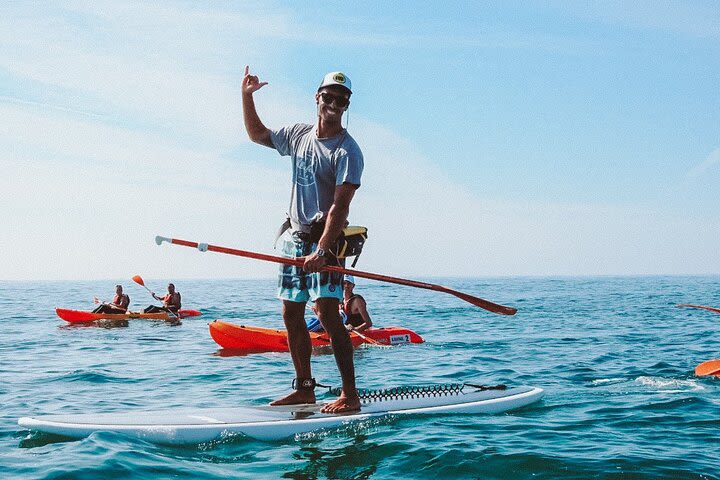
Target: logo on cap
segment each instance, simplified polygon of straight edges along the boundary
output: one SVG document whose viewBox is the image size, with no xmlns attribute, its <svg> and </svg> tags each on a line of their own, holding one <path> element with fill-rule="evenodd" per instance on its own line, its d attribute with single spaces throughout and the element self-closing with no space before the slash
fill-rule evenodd
<svg viewBox="0 0 720 480">
<path fill-rule="evenodd" d="M 341 84 L 345 84 L 346 80 L 346 78 L 342 73 L 338 72 L 333 76 L 333 80 Z"/>
</svg>

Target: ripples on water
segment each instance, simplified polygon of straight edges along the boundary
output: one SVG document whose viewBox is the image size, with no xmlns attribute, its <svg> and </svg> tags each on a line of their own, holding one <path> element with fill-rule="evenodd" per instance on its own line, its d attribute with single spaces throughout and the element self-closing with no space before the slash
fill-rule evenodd
<svg viewBox="0 0 720 480">
<path fill-rule="evenodd" d="M 720 356 L 717 339 L 720 314 L 673 307 L 680 302 L 720 305 L 720 277 L 634 277 L 630 278 L 450 279 L 430 281 L 519 308 L 516 317 L 494 316 L 445 294 L 367 282 L 357 288 L 368 300 L 377 325 L 402 325 L 421 333 L 428 343 L 394 348 L 362 348 L 355 352 L 360 387 L 377 388 L 414 384 L 472 382 L 537 385 L 547 389 L 543 402 L 502 416 L 386 418 L 298 436 L 295 440 L 267 443 L 236 436 L 201 445 L 170 448 L 103 432 L 76 442 L 17 428 L 17 417 L 32 414 L 75 413 L 178 407 L 208 407 L 265 403 L 287 391 L 292 378 L 289 354 L 271 353 L 241 356 L 221 352 L 207 333 L 207 322 L 220 318 L 238 323 L 280 328 L 279 303 L 273 299 L 274 281 L 176 281 L 187 308 L 201 308 L 206 315 L 176 325 L 138 320 L 101 326 L 71 326 L 54 316 L 54 307 L 90 308 L 92 297 L 112 293 L 115 282 L 0 283 L 0 399 L 3 409 L 0 431 L 0 478 L 280 478 L 303 479 L 326 478 L 720 478 L 720 380 L 695 378 L 692 370 L 697 363 Z M 323 383 L 339 384 L 332 354 L 313 356 L 314 375 Z M 138 309 L 150 295 L 129 281 L 125 283 Z M 159 289 L 165 281 L 152 281 Z"/>
</svg>

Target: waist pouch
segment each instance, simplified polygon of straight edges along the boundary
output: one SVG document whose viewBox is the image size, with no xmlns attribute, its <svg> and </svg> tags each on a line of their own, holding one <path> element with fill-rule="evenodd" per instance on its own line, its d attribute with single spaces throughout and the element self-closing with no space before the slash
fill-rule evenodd
<svg viewBox="0 0 720 480">
<path fill-rule="evenodd" d="M 367 234 L 368 228 L 361 226 L 348 226 L 343 229 L 342 233 L 336 243 L 336 256 L 339 258 L 355 257 L 351 267 L 355 267 L 356 264 L 361 253 L 365 242 L 368 236 Z"/>
<path fill-rule="evenodd" d="M 339 259 L 344 259 L 350 257 L 355 257 L 351 267 L 355 267 L 368 235 L 367 234 L 368 228 L 361 226 L 347 226 L 342 231 L 335 243 L 334 248 L 331 249 L 331 253 Z M 325 223 L 313 223 L 310 227 L 309 232 L 300 234 L 301 238 L 305 236 L 304 240 L 314 243 L 318 243 L 324 231 Z M 290 223 L 288 219 L 279 230 L 276 240 L 281 236 L 284 231 L 290 229 Z"/>
</svg>

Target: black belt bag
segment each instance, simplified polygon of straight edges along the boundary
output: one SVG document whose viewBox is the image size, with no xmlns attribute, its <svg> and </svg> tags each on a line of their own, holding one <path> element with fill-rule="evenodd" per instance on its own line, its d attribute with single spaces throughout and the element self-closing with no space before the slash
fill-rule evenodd
<svg viewBox="0 0 720 480">
<path fill-rule="evenodd" d="M 352 264 L 354 268 L 363 249 L 365 241 L 368 237 L 367 233 L 368 229 L 362 226 L 345 226 L 330 252 L 341 260 L 350 257 L 355 257 Z M 302 234 L 303 239 L 312 243 L 318 243 L 325 229 L 325 222 L 311 224 L 309 232 Z M 287 219 L 280 228 L 276 237 L 276 241 L 287 230 L 291 228 L 289 219 Z"/>
<path fill-rule="evenodd" d="M 351 266 L 354 268 L 361 253 L 365 242 L 368 236 L 367 234 L 368 228 L 361 226 L 349 226 L 344 228 L 336 244 L 336 254 L 338 258 L 355 257 Z"/>
</svg>

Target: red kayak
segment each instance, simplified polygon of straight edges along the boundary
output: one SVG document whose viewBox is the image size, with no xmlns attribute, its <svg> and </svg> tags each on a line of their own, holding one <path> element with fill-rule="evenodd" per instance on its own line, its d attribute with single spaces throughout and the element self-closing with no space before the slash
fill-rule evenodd
<svg viewBox="0 0 720 480">
<path fill-rule="evenodd" d="M 251 352 L 288 352 L 287 331 L 258 327 L 238 325 L 217 320 L 209 324 L 210 333 L 214 341 L 223 348 Z M 383 345 L 396 345 L 412 343 L 423 343 L 424 341 L 419 335 L 412 331 L 401 327 L 385 327 L 383 328 L 371 328 L 363 331 L 362 335 L 371 339 Z M 324 332 L 320 333 L 310 332 L 312 347 L 330 346 L 329 336 Z M 370 342 L 358 335 L 351 332 L 350 336 L 353 346 L 357 347 L 361 344 Z"/>
<path fill-rule="evenodd" d="M 71 323 L 84 323 L 99 320 L 117 320 L 140 319 L 162 320 L 166 321 L 171 320 L 175 320 L 175 318 L 166 312 L 149 313 L 131 312 L 120 314 L 96 313 L 84 311 L 56 308 L 56 312 L 59 317 L 64 320 Z M 180 318 L 192 317 L 201 315 L 201 312 L 196 310 L 180 310 L 179 313 Z"/>
</svg>

